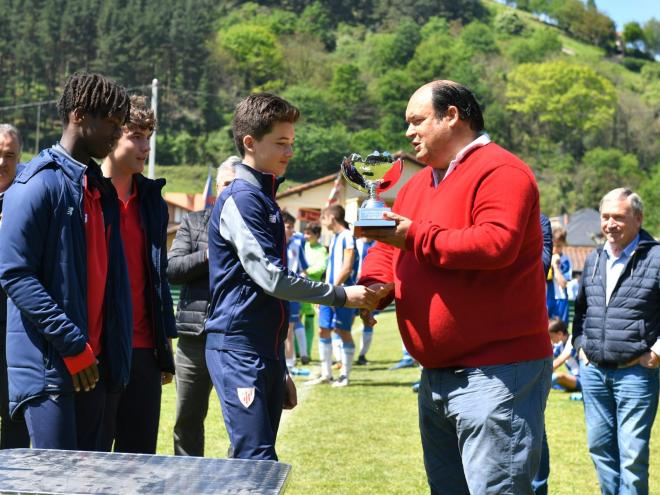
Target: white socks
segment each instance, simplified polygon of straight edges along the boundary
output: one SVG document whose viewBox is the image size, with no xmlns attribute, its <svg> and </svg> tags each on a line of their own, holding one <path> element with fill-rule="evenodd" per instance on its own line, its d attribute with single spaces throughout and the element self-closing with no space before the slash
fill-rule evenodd
<svg viewBox="0 0 660 495">
<path fill-rule="evenodd" d="M 360 356 L 366 356 L 371 344 L 373 335 L 373 327 L 363 327 L 361 345 Z"/>
<path fill-rule="evenodd" d="M 298 349 L 301 357 L 304 356 L 308 356 L 307 342 L 306 339 L 305 327 L 299 324 L 294 328 L 295 335 L 295 339 L 298 345 Z"/>
<path fill-rule="evenodd" d="M 334 361 L 339 362 L 342 360 L 342 339 L 336 332 L 332 332 L 332 352 L 334 359 Z"/>
<path fill-rule="evenodd" d="M 340 374 L 348 378 L 350 374 L 354 357 L 355 351 L 355 346 L 353 342 L 343 342 L 342 361 L 342 368 Z"/>
<path fill-rule="evenodd" d="M 319 355 L 321 363 L 321 376 L 328 378 L 332 377 L 332 340 L 329 338 L 320 338 L 318 348 L 319 346 Z"/>
</svg>

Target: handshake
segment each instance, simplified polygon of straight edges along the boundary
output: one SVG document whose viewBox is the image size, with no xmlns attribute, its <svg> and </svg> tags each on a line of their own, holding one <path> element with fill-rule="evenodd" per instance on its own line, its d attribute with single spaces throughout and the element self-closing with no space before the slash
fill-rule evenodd
<svg viewBox="0 0 660 495">
<path fill-rule="evenodd" d="M 393 283 L 386 284 L 378 283 L 367 287 L 359 285 L 344 287 L 346 295 L 346 300 L 345 307 L 352 308 L 358 308 L 370 311 L 376 309 L 382 299 L 388 295 L 395 288 Z"/>
</svg>

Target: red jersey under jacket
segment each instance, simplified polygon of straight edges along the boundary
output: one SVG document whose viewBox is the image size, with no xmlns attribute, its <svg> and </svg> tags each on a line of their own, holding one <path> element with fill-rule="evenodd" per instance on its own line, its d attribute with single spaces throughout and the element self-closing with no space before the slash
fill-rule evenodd
<svg viewBox="0 0 660 495">
<path fill-rule="evenodd" d="M 394 281 L 397 319 L 406 350 L 425 367 L 475 367 L 539 359 L 551 356 L 551 347 L 547 327 L 540 219 L 539 192 L 532 172 L 524 162 L 493 142 L 470 152 L 450 175 L 435 188 L 432 167 L 427 167 L 411 178 L 397 195 L 392 211 L 413 220 L 407 236 L 405 252 L 379 242 L 370 250 L 365 260 L 360 284 Z"/>
</svg>

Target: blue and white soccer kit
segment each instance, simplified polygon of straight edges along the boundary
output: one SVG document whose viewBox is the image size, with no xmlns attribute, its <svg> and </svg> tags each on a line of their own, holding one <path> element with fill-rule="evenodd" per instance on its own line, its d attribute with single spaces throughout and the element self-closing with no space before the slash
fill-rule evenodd
<svg viewBox="0 0 660 495">
<path fill-rule="evenodd" d="M 288 267 L 290 271 L 296 274 L 299 274 L 306 270 L 309 266 L 306 260 L 304 252 L 305 250 L 305 243 L 304 234 L 297 232 L 292 235 L 287 244 L 287 253 Z M 289 309 L 290 313 L 289 318 L 289 323 L 300 324 L 300 303 L 297 301 L 289 301 Z"/>
<path fill-rule="evenodd" d="M 350 249 L 355 249 L 355 241 L 350 230 L 346 229 L 332 237 L 329 250 L 329 255 L 327 263 L 326 278 L 326 283 L 333 285 L 337 285 L 338 276 L 341 271 L 344 261 L 345 250 Z M 350 308 L 338 308 L 321 305 L 319 311 L 319 327 L 329 329 L 336 329 L 350 331 L 352 326 L 356 311 Z M 359 264 L 359 256 L 357 254 L 354 258 L 353 269 L 346 280 L 341 285 L 347 286 L 354 285 L 357 279 L 357 271 Z"/>
</svg>

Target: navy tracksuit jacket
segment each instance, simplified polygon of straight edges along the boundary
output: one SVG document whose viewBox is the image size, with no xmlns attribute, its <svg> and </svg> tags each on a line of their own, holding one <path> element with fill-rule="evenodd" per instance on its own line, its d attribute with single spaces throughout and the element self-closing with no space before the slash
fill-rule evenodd
<svg viewBox="0 0 660 495">
<path fill-rule="evenodd" d="M 207 333 L 207 363 L 221 403 L 235 458 L 277 459 L 274 444 L 281 411 L 286 368 L 283 361 L 283 346 L 287 334 L 289 317 L 288 300 L 300 300 L 332 306 L 343 306 L 346 300 L 345 289 L 302 278 L 288 270 L 284 229 L 280 210 L 275 200 L 275 193 L 281 181 L 271 174 L 265 174 L 240 163 L 236 169 L 236 179 L 223 191 L 215 205 L 209 225 L 209 261 L 211 296 L 209 316 L 205 329 Z"/>
</svg>

